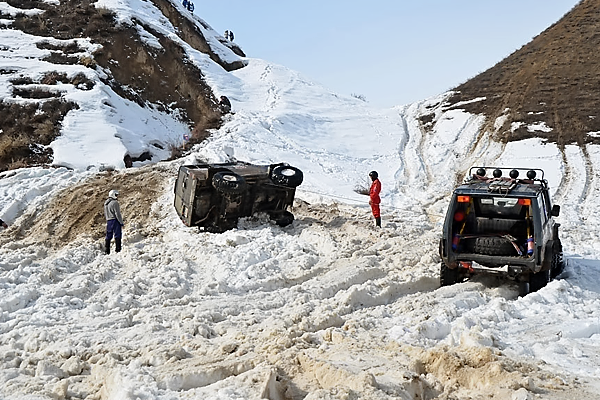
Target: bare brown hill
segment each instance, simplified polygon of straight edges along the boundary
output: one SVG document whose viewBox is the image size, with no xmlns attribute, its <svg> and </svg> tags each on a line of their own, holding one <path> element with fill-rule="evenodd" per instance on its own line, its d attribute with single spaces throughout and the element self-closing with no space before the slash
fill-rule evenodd
<svg viewBox="0 0 600 400">
<path fill-rule="evenodd" d="M 600 38 L 600 0 L 583 0 L 560 20 L 536 37 L 529 43 L 486 71 L 455 88 L 456 92 L 449 100 L 450 108 L 461 108 L 473 113 L 484 114 L 487 122 L 486 130 L 494 132 L 496 139 L 506 142 L 531 137 L 542 137 L 562 145 L 573 143 L 600 143 L 600 138 L 588 133 L 600 132 Z M 528 130 L 527 125 L 543 123 L 553 130 Z M 482 97 L 486 99 L 465 104 L 456 103 L 475 100 Z"/>
<path fill-rule="evenodd" d="M 133 21 L 134 26 L 118 25 L 112 11 L 96 7 L 94 0 L 68 0 L 57 2 L 30 0 L 6 0 L 11 6 L 25 10 L 34 8 L 44 10 L 42 14 L 29 15 L 23 12 L 15 15 L 1 15 L 2 19 L 11 21 L 9 25 L 0 26 L 0 29 L 17 29 L 40 38 L 37 47 L 52 51 L 51 55 L 44 60 L 55 65 L 37 82 L 23 75 L 12 80 L 13 97 L 36 100 L 25 105 L 15 102 L 0 102 L 0 170 L 50 162 L 52 158 L 51 149 L 45 147 L 59 134 L 61 122 L 68 111 L 79 106 L 75 103 L 65 101 L 59 91 L 21 89 L 31 84 L 84 83 L 89 91 L 95 82 L 72 82 L 60 73 L 62 64 L 81 64 L 93 69 L 100 67 L 107 76 L 102 80 L 121 96 L 146 107 L 152 107 L 181 116 L 195 130 L 191 143 L 203 140 L 208 134 L 208 130 L 218 128 L 221 123 L 222 112 L 211 89 L 203 80 L 202 72 L 188 60 L 185 52 L 181 45 L 146 26 L 144 28 L 158 38 L 163 49 L 153 48 L 140 39 L 136 25 L 141 21 Z M 222 60 L 212 52 L 200 29 L 186 16 L 181 15 L 168 0 L 152 0 L 176 28 L 181 38 L 197 50 L 209 54 L 212 59 L 228 71 L 243 67 L 242 61 L 232 63 Z M 69 40 L 79 38 L 90 38 L 92 42 L 100 44 L 101 48 L 93 54 L 93 59 L 75 56 L 82 51 L 75 41 L 63 46 L 52 44 L 46 38 Z M 241 48 L 223 39 L 223 44 L 230 47 L 236 54 L 244 56 Z M 4 75 L 16 72 L 0 70 Z"/>
</svg>

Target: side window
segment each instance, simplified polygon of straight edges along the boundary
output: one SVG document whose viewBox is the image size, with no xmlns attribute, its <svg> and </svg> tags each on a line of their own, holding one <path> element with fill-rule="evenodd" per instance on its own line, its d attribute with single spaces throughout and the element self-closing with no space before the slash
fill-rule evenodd
<svg viewBox="0 0 600 400">
<path fill-rule="evenodd" d="M 540 210 L 542 214 L 542 223 L 544 224 L 547 222 L 548 218 L 548 206 L 546 196 L 542 193 L 541 192 L 538 196 L 538 204 L 540 208 Z"/>
<path fill-rule="evenodd" d="M 547 214 L 548 220 L 551 216 L 552 206 L 551 204 L 550 197 L 548 192 L 545 192 L 544 195 L 545 202 L 545 206 Z"/>
</svg>

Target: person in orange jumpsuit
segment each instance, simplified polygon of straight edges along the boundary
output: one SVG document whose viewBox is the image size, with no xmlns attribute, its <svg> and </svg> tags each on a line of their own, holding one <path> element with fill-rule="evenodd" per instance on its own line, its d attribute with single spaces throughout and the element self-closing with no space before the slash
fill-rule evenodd
<svg viewBox="0 0 600 400">
<path fill-rule="evenodd" d="M 379 195 L 381 191 L 381 183 L 378 178 L 378 173 L 375 171 L 371 171 L 368 176 L 371 178 L 372 182 L 369 193 L 369 203 L 371 207 L 373 216 L 374 216 L 377 227 L 381 227 L 380 204 L 381 200 Z"/>
</svg>

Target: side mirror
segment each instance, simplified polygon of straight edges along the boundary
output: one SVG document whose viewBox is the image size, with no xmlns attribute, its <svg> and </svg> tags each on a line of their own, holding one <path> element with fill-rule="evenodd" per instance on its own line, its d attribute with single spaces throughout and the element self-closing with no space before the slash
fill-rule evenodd
<svg viewBox="0 0 600 400">
<path fill-rule="evenodd" d="M 559 216 L 560 212 L 560 207 L 559 205 L 555 205 L 552 207 L 551 214 L 552 216 L 557 217 Z"/>
</svg>

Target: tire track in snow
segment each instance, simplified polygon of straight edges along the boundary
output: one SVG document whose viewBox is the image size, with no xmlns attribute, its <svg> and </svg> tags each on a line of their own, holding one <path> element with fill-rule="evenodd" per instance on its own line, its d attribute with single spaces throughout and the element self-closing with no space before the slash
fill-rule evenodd
<svg viewBox="0 0 600 400">
<path fill-rule="evenodd" d="M 593 199 L 595 200 L 592 194 L 592 190 L 596 175 L 594 172 L 594 165 L 591 158 L 586 146 L 580 147 L 584 157 L 585 169 L 585 181 L 583 189 L 578 202 L 575 204 L 578 204 L 580 212 L 577 214 L 583 215 L 582 211 L 586 204 L 587 204 Z"/>
<path fill-rule="evenodd" d="M 401 111 L 399 111 L 399 116 L 401 120 L 402 127 L 404 132 L 398 145 L 399 163 L 398 168 L 394 176 L 396 182 L 406 182 L 408 178 L 407 164 L 403 156 L 405 154 L 408 141 L 409 131 L 406 115 L 405 116 L 406 107 Z M 402 190 L 400 185 L 399 190 Z"/>
<path fill-rule="evenodd" d="M 404 162 L 405 172 L 404 171 L 405 182 L 404 186 L 408 186 L 417 191 L 425 188 L 422 176 L 426 175 L 426 169 L 420 148 L 423 139 L 423 135 L 418 122 L 414 115 L 418 115 L 418 110 L 421 106 L 421 103 L 417 103 L 410 106 L 406 111 L 412 117 L 408 118 L 404 118 L 405 130 L 407 137 L 406 141 L 403 147 L 403 151 L 399 156 L 404 158 Z"/>
<path fill-rule="evenodd" d="M 564 171 L 554 196 L 553 203 L 562 205 L 562 211 L 570 224 L 576 221 L 582 222 L 582 213 L 592 186 L 593 174 L 593 166 L 590 157 L 585 148 L 577 147 L 578 153 L 572 152 L 576 148 L 571 148 L 571 152 L 566 146 L 560 149 Z M 583 172 L 584 176 L 576 172 L 578 171 Z"/>
<path fill-rule="evenodd" d="M 565 169 L 564 173 L 562 175 L 556 191 L 554 195 L 554 199 L 556 203 L 563 203 L 566 197 L 566 193 L 571 192 L 567 189 L 572 183 L 572 168 L 568 161 L 565 147 L 563 145 L 560 149 L 562 163 Z"/>
</svg>

